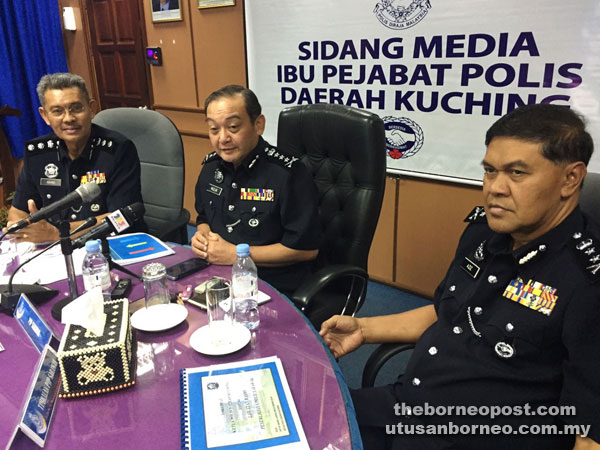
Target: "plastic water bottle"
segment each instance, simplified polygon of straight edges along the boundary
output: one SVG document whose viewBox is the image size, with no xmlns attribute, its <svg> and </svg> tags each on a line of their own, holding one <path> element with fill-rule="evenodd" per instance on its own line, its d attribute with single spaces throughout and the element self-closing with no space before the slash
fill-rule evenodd
<svg viewBox="0 0 600 450">
<path fill-rule="evenodd" d="M 252 330 L 258 327 L 260 322 L 257 299 L 258 294 L 257 275 L 257 268 L 250 256 L 249 244 L 238 244 L 236 247 L 237 258 L 232 267 L 232 289 L 233 311 L 234 320 Z"/>
<path fill-rule="evenodd" d="M 110 298 L 110 293 L 111 281 L 108 262 L 101 251 L 101 240 L 91 240 L 86 242 L 85 247 L 87 252 L 83 260 L 82 271 L 84 287 L 87 292 L 97 286 L 102 288 L 105 300 Z"/>
</svg>

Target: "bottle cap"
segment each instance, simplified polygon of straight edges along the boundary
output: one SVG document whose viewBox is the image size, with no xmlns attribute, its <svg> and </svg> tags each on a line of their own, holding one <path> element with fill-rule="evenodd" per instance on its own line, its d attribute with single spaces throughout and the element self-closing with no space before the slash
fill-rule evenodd
<svg viewBox="0 0 600 450">
<path fill-rule="evenodd" d="M 99 251 L 101 242 L 98 238 L 94 240 L 90 240 L 85 243 L 85 247 L 87 252 L 95 252 Z"/>
<path fill-rule="evenodd" d="M 243 243 L 241 244 L 237 244 L 236 249 L 236 253 L 238 257 L 246 257 L 250 256 L 250 248 L 248 244 Z"/>
</svg>

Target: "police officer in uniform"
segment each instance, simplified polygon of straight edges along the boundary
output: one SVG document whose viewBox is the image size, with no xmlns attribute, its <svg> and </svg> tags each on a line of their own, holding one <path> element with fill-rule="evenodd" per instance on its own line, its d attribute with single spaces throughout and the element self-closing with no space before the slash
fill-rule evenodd
<svg viewBox="0 0 600 450">
<path fill-rule="evenodd" d="M 265 126 L 265 118 L 261 113 L 261 107 L 254 93 L 242 86 L 230 85 L 213 92 L 205 102 L 210 141 L 215 151 L 205 157 L 195 190 L 195 204 L 197 212 L 197 231 L 190 242 L 196 254 L 214 264 L 233 264 L 236 258 L 235 244 L 249 243 L 252 258 L 258 266 L 259 277 L 289 295 L 310 271 L 310 261 L 317 256 L 320 237 L 317 203 L 318 193 L 308 169 L 296 158 L 279 152 L 261 137 Z"/>
<path fill-rule="evenodd" d="M 37 91 L 41 105 L 38 112 L 54 132 L 26 143 L 23 168 L 18 180 L 16 190 L 8 216 L 8 226 L 26 217 L 40 208 L 55 202 L 85 183 L 97 183 L 101 189 L 101 197 L 90 203 L 85 203 L 66 212 L 61 219 L 71 221 L 71 230 L 75 229 L 82 221 L 92 216 L 98 216 L 99 220 L 115 210 L 137 202 L 142 202 L 139 159 L 134 144 L 122 135 L 91 123 L 93 115 L 92 106 L 94 101 L 90 99 L 84 80 L 80 76 L 68 73 L 47 74 L 38 82 Z M 58 229 L 48 221 L 40 221 L 25 228 L 16 233 L 18 239 L 34 242 L 44 242 L 58 239 Z M 147 231 L 143 221 L 134 225 L 137 231 Z"/>
<path fill-rule="evenodd" d="M 424 449 L 600 449 L 600 250 L 600 229 L 578 206 L 579 192 L 594 145 L 579 116 L 570 109 L 554 105 L 531 105 L 518 108 L 500 119 L 488 130 L 484 160 L 483 207 L 476 208 L 467 219 L 470 223 L 461 237 L 454 260 L 435 294 L 434 304 L 401 314 L 360 319 L 337 315 L 322 324 L 321 334 L 336 358 L 366 343 L 417 342 L 405 373 L 395 385 L 357 390 L 352 393 L 365 448 Z M 426 426 L 451 422 L 455 425 L 507 425 L 500 434 L 479 434 L 476 428 L 465 428 L 462 433 L 439 435 L 425 434 Z M 460 405 L 479 408 L 473 415 L 411 413 L 415 407 L 425 405 L 446 407 Z M 505 416 L 491 418 L 484 407 L 504 407 Z M 566 406 L 574 408 L 575 414 L 552 409 L 544 409 L 532 416 L 525 411 Z M 557 425 L 555 434 L 541 434 L 535 425 Z M 584 425 L 576 432 L 562 427 L 566 425 Z"/>
</svg>

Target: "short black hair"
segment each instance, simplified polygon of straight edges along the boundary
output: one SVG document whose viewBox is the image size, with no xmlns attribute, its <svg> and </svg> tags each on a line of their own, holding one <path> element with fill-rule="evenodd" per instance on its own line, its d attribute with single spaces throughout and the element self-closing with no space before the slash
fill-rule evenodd
<svg viewBox="0 0 600 450">
<path fill-rule="evenodd" d="M 36 90 L 41 105 L 44 106 L 45 102 L 45 94 L 48 90 L 52 90 L 56 89 L 60 90 L 75 87 L 79 88 L 85 101 L 89 104 L 90 100 L 89 94 L 86 85 L 85 81 L 81 76 L 70 73 L 54 73 L 52 74 L 47 74 L 42 77 L 38 83 Z"/>
<path fill-rule="evenodd" d="M 254 123 L 261 114 L 262 108 L 254 92 L 251 90 L 240 85 L 227 85 L 211 93 L 206 99 L 204 105 L 205 112 L 206 111 L 210 103 L 222 97 L 232 97 L 239 94 L 243 97 L 245 103 L 246 109 L 252 123 Z"/>
<path fill-rule="evenodd" d="M 587 166 L 593 152 L 593 139 L 585 129 L 585 122 L 582 116 L 567 106 L 563 106 L 548 104 L 533 104 L 521 106 L 497 120 L 487 131 L 485 141 L 486 147 L 496 137 L 509 137 L 542 144 L 542 153 L 545 158 L 555 163 L 568 163 L 582 161 Z"/>
</svg>

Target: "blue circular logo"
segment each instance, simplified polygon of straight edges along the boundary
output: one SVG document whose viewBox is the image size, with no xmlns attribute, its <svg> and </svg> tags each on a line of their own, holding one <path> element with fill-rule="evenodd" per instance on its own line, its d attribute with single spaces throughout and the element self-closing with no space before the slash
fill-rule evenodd
<svg viewBox="0 0 600 450">
<path fill-rule="evenodd" d="M 420 126 L 415 122 L 405 117 L 399 118 L 388 116 L 383 118 L 386 137 L 386 145 L 388 156 L 393 159 L 404 159 L 415 155 L 422 147 L 424 140 L 424 135 Z"/>
</svg>

